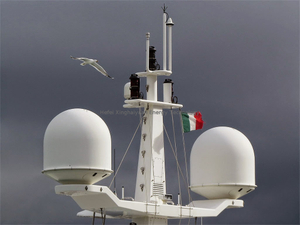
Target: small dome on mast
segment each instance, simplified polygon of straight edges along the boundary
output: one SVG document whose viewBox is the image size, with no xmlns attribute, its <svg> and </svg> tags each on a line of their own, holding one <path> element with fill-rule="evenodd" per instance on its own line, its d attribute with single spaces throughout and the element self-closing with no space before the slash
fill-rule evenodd
<svg viewBox="0 0 300 225">
<path fill-rule="evenodd" d="M 173 26 L 174 24 L 171 18 L 170 17 L 167 21 L 166 25 L 169 26 Z"/>
</svg>

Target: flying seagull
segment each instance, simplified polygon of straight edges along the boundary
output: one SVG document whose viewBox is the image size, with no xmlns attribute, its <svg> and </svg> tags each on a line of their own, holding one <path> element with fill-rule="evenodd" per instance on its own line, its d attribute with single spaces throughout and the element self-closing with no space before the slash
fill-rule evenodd
<svg viewBox="0 0 300 225">
<path fill-rule="evenodd" d="M 114 79 L 113 77 L 109 76 L 107 72 L 104 69 L 104 68 L 97 63 L 99 61 L 95 59 L 91 59 L 83 57 L 72 57 L 71 55 L 71 58 L 75 60 L 80 60 L 84 62 L 79 65 L 84 66 L 88 64 L 95 68 L 95 69 L 101 73 L 105 76 L 109 78 Z"/>
</svg>

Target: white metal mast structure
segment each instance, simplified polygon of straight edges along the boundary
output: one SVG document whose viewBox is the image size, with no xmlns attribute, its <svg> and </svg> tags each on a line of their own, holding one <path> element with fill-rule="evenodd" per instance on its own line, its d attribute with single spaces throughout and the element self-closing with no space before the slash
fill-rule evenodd
<svg viewBox="0 0 300 225">
<path fill-rule="evenodd" d="M 169 31 L 171 31 L 173 24 L 171 19 L 167 20 L 166 12 L 164 10 L 163 19 L 163 70 L 150 70 L 149 65 L 150 33 L 146 33 L 146 72 L 135 73 L 140 77 L 146 77 L 147 81 L 146 90 L 147 88 L 147 99 L 126 100 L 124 107 L 127 108 L 138 108 L 143 107 L 144 111 L 139 156 L 135 194 L 135 200 L 141 202 L 150 203 L 160 205 L 167 201 L 166 194 L 165 158 L 164 147 L 164 140 L 163 136 L 164 132 L 163 125 L 163 108 L 182 108 L 182 104 L 177 104 L 171 103 L 171 99 L 167 102 L 163 102 L 157 101 L 157 76 L 169 76 L 172 74 L 171 67 L 172 58 L 171 45 L 171 32 L 169 32 L 169 66 L 167 71 L 167 69 L 166 26 L 169 26 Z M 137 224 L 167 224 L 167 219 L 153 216 L 133 218 Z"/>
<path fill-rule="evenodd" d="M 49 124 L 44 135 L 44 168 L 42 172 L 62 184 L 55 187 L 56 194 L 70 196 L 84 211 L 79 212 L 77 216 L 92 217 L 94 222 L 95 217 L 101 218 L 128 219 L 132 219 L 131 225 L 167 224 L 168 219 L 176 219 L 218 216 L 225 208 L 238 208 L 243 207 L 243 200 L 237 199 L 255 189 L 255 165 L 253 148 L 250 142 L 241 132 L 229 127 L 217 127 L 206 131 L 198 137 L 192 148 L 190 162 L 190 186 L 191 190 L 207 198 L 209 200 L 196 200 L 183 207 L 179 201 L 177 205 L 171 204 L 171 196 L 166 194 L 166 184 L 163 128 L 163 109 L 182 108 L 181 104 L 173 103 L 172 94 L 172 88 L 164 83 L 164 101 L 157 101 L 157 76 L 170 76 L 172 72 L 172 30 L 173 22 L 167 15 L 164 6 L 163 23 L 163 70 L 158 70 L 150 64 L 150 34 L 146 33 L 146 71 L 134 74 L 133 78 L 145 77 L 147 80 L 146 84 L 147 99 L 141 99 L 138 92 L 136 97 L 130 94 L 134 87 L 127 83 L 124 88 L 125 108 L 144 108 L 142 124 L 140 145 L 135 194 L 135 198 L 130 201 L 124 198 L 122 189 L 122 200 L 108 187 L 94 184 L 110 175 L 113 171 L 111 169 L 111 139 L 109 129 L 103 120 L 96 114 L 84 109 L 71 109 L 58 114 Z M 168 28 L 168 65 L 167 69 L 167 26 Z"/>
</svg>

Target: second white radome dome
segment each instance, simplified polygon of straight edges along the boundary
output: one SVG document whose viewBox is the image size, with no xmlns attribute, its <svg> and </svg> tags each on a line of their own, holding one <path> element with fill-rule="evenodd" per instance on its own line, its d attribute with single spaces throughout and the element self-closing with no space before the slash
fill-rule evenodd
<svg viewBox="0 0 300 225">
<path fill-rule="evenodd" d="M 255 182 L 255 163 L 254 152 L 251 144 L 247 137 L 244 134 L 237 130 L 229 127 L 217 127 L 206 131 L 198 137 L 192 148 L 190 160 L 190 174 L 191 176 L 190 183 L 191 190 L 209 199 L 225 198 L 236 199 L 252 191 L 256 187 Z"/>
</svg>

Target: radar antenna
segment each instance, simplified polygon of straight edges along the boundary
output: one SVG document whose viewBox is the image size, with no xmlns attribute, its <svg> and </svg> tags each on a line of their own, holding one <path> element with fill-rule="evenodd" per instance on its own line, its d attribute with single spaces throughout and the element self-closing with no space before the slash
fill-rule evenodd
<svg viewBox="0 0 300 225">
<path fill-rule="evenodd" d="M 166 11 L 168 7 L 164 4 L 164 5 L 165 6 L 161 7 L 163 11 L 163 14 L 164 12 L 167 16 L 165 23 L 166 22 L 167 22 L 169 18 L 169 16 L 167 12 Z"/>
<path fill-rule="evenodd" d="M 161 8 L 162 8 L 164 13 L 166 13 L 166 9 L 169 8 L 164 4 L 163 8 L 162 6 Z"/>
</svg>

